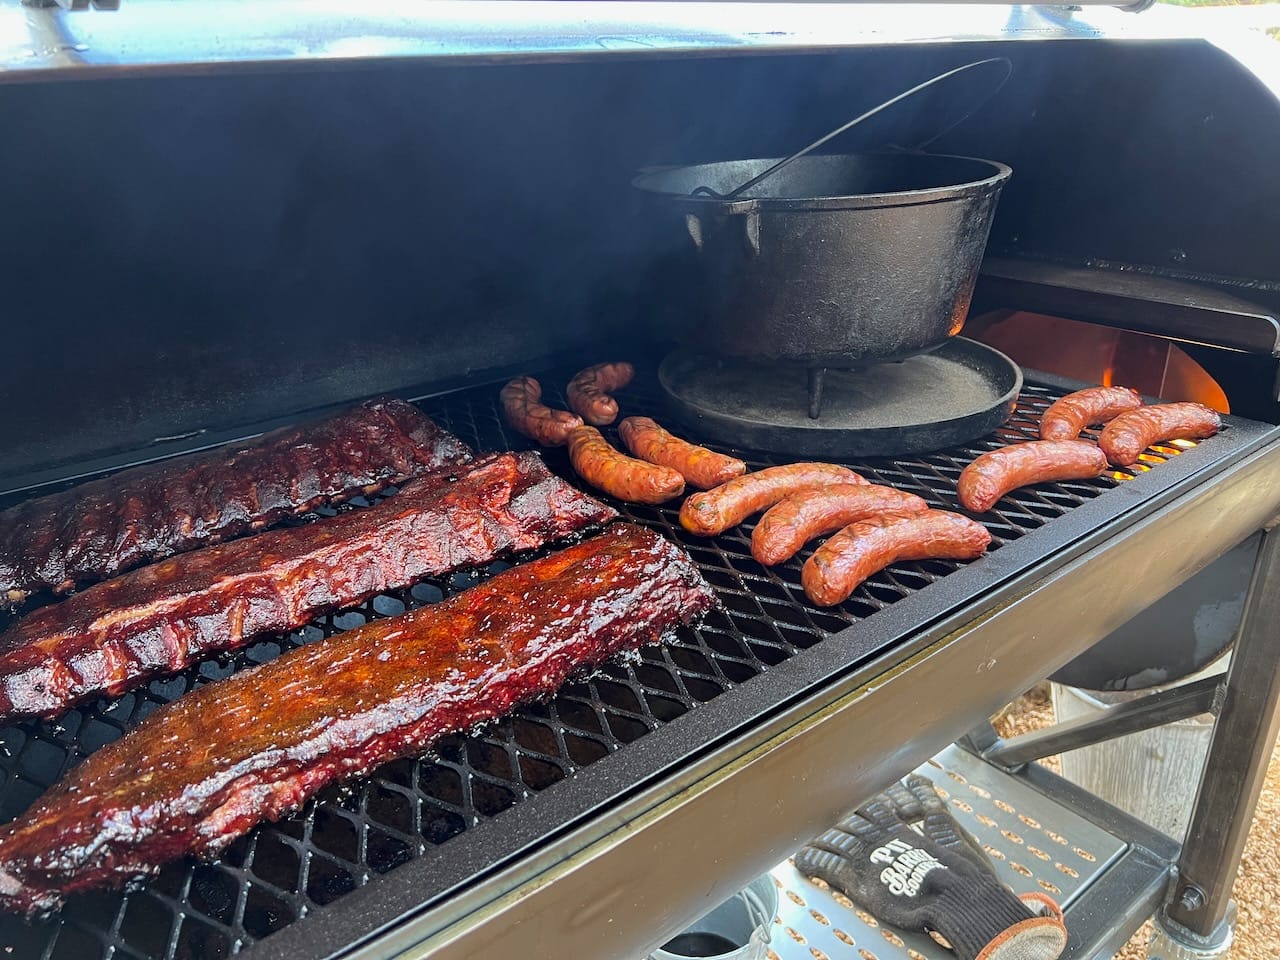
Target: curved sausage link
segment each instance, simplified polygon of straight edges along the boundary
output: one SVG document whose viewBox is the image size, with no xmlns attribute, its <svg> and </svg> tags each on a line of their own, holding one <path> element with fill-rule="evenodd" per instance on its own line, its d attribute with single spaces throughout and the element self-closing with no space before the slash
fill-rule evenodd
<svg viewBox="0 0 1280 960">
<path fill-rule="evenodd" d="M 770 566 L 785 562 L 812 539 L 838 530 L 854 522 L 886 515 L 910 515 L 922 513 L 929 509 L 927 502 L 918 496 L 881 485 L 840 483 L 796 493 L 782 500 L 764 513 L 752 532 L 752 555 L 761 565 Z"/>
<path fill-rule="evenodd" d="M 1193 402 L 1181 402 L 1143 407 L 1120 416 L 1106 426 L 1099 437 L 1099 445 L 1108 460 L 1118 466 L 1128 466 L 1136 462 L 1144 451 L 1154 443 L 1176 439 L 1203 439 L 1214 435 L 1221 427 L 1221 416 L 1209 407 Z"/>
<path fill-rule="evenodd" d="M 638 458 L 675 469 L 692 485 L 704 490 L 715 487 L 747 472 L 743 461 L 695 445 L 674 436 L 649 417 L 627 417 L 618 426 L 620 436 L 629 451 Z"/>
<path fill-rule="evenodd" d="M 958 481 L 958 499 L 966 509 L 979 513 L 989 511 L 998 500 L 1014 489 L 1037 483 L 1093 478 L 1102 474 L 1107 468 L 1106 458 L 1098 447 L 1086 441 L 1067 440 L 1063 441 L 1030 441 L 1007 446 L 981 455 L 963 469 Z"/>
<path fill-rule="evenodd" d="M 715 536 L 736 525 L 752 514 L 767 508 L 788 496 L 805 489 L 836 483 L 867 484 L 864 479 L 848 468 L 828 463 L 799 463 L 768 468 L 733 479 L 711 490 L 693 495 L 686 499 L 680 511 L 680 523 L 689 532 L 703 536 Z"/>
<path fill-rule="evenodd" d="M 513 429 L 545 446 L 560 446 L 565 444 L 571 431 L 583 425 L 583 420 L 567 411 L 553 409 L 541 403 L 541 387 L 537 380 L 528 376 L 520 376 L 507 383 L 500 392 L 500 398 L 505 418 Z"/>
<path fill-rule="evenodd" d="M 609 362 L 591 366 L 577 373 L 569 383 L 566 393 L 568 405 L 587 423 L 597 426 L 609 425 L 616 419 L 618 412 L 617 402 L 607 394 L 624 387 L 633 379 L 634 371 L 632 364 L 625 362 Z"/>
<path fill-rule="evenodd" d="M 1142 407 L 1142 400 L 1137 390 L 1120 386 L 1104 387 L 1100 386 L 1077 391 L 1061 398 L 1052 404 L 1042 416 L 1040 426 L 1040 438 L 1044 440 L 1070 440 L 1078 438 L 1084 428 L 1096 424 L 1105 424 L 1121 414 Z"/>
<path fill-rule="evenodd" d="M 628 457 L 611 446 L 596 428 L 582 425 L 571 432 L 568 441 L 569 457 L 576 472 L 591 485 L 623 501 L 657 505 L 678 496 L 684 491 L 684 478 L 675 470 Z"/>
<path fill-rule="evenodd" d="M 894 562 L 933 559 L 971 560 L 981 555 L 990 543 L 991 535 L 983 525 L 958 514 L 935 509 L 918 515 L 905 517 L 883 517 L 858 522 L 845 527 L 825 542 L 803 566 L 801 579 L 806 595 L 819 606 L 831 606 L 842 602 L 868 578 Z"/>
</svg>

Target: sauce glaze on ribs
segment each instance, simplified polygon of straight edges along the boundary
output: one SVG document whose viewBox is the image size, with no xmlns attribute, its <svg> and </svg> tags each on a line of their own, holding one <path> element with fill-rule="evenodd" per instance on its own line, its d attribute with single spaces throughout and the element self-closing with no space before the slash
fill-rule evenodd
<svg viewBox="0 0 1280 960">
<path fill-rule="evenodd" d="M 0 909 L 32 913 L 57 907 L 68 893 L 96 886 L 121 884 L 183 854 L 214 855 L 260 821 L 281 817 L 334 780 L 361 775 L 394 758 L 422 753 L 439 737 L 503 715 L 518 704 L 553 692 L 577 669 L 597 665 L 616 653 L 655 642 L 679 623 L 707 611 L 714 596 L 687 556 L 653 532 L 619 523 L 597 537 L 507 571 L 438 604 L 386 619 L 286 653 L 274 661 L 195 691 L 157 710 L 123 738 L 104 747 L 77 766 L 16 820 L 0 828 Z"/>
<path fill-rule="evenodd" d="M 0 608 L 19 603 L 36 590 L 48 589 L 61 592 L 170 555 L 231 538 L 325 504 L 341 502 L 362 493 L 372 493 L 432 469 L 470 459 L 470 449 L 407 402 L 381 398 L 328 419 L 276 431 L 244 443 L 121 471 L 55 494 L 27 501 L 0 513 Z"/>
<path fill-rule="evenodd" d="M 454 468 L 445 468 L 408 482 L 398 494 L 371 507 L 297 527 L 277 530 L 180 555 L 94 586 L 60 603 L 39 609 L 0 635 L 0 721 L 19 715 L 55 716 L 79 700 L 105 693 L 116 695 L 159 673 L 180 670 L 202 657 L 242 646 L 257 634 L 295 629 L 317 615 L 432 576 L 491 561 L 502 553 L 531 549 L 617 516 L 611 509 L 552 475 L 536 454 L 498 454 Z"/>
</svg>

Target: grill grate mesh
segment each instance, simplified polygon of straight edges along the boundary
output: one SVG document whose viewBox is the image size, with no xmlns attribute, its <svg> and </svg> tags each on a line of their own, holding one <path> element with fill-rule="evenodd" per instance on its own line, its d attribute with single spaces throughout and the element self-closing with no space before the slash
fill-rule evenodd
<svg viewBox="0 0 1280 960">
<path fill-rule="evenodd" d="M 57 917 L 26 924 L 15 917 L 0 917 L 0 946 L 8 957 L 49 960 L 222 958 L 238 951 L 409 860 L 426 855 L 455 836 L 807 648 L 935 581 L 956 567 L 950 562 L 900 563 L 874 577 L 838 608 L 819 609 L 805 601 L 799 571 L 809 549 L 777 569 L 760 567 L 750 556 L 751 522 L 710 541 L 692 537 L 678 527 L 678 504 L 659 507 L 617 505 L 626 518 L 657 530 L 687 549 L 723 604 L 695 629 L 682 629 L 672 640 L 567 685 L 552 699 L 525 708 L 470 735 L 445 737 L 425 758 L 396 761 L 360 781 L 329 788 L 288 819 L 262 826 L 238 841 L 215 863 L 176 862 L 130 890 L 77 895 Z M 439 601 L 509 566 L 499 561 L 485 568 L 430 581 L 318 619 L 301 630 L 267 639 L 116 699 L 91 703 L 54 722 L 26 722 L 0 729 L 0 823 L 14 817 L 74 763 L 131 728 L 153 710 L 188 690 L 368 621 Z M 1035 437 L 1040 414 L 1060 393 L 1028 384 L 1013 418 L 999 431 L 965 447 L 918 457 L 849 463 L 869 479 L 918 494 L 935 506 L 955 510 L 954 487 L 962 467 L 984 450 Z M 994 551 L 1179 451 L 1163 446 L 1134 468 L 1090 481 L 1046 485 L 1017 492 L 981 518 L 992 532 Z M 530 443 L 506 431 L 497 406 L 497 387 L 492 384 L 422 401 L 424 412 L 479 450 L 526 448 Z M 655 380 L 642 377 L 618 396 L 624 411 L 662 411 Z M 556 449 L 545 454 L 551 469 L 572 479 L 566 454 Z M 744 457 L 752 470 L 782 462 L 750 451 Z M 550 402 L 564 402 L 551 385 L 568 381 L 563 375 L 545 378 Z M 341 511 L 369 505 L 361 499 Z"/>
</svg>

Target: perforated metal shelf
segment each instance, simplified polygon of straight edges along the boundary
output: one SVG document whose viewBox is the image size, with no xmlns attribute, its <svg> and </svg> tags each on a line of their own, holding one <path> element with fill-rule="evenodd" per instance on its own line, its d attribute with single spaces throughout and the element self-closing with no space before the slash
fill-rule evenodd
<svg viewBox="0 0 1280 960">
<path fill-rule="evenodd" d="M 409 862 L 428 858 L 433 870 L 412 887 L 421 904 L 441 897 L 465 878 L 450 872 L 459 861 L 498 864 L 551 828 L 603 801 L 588 796 L 609 778 L 590 770 L 598 761 L 660 739 L 668 757 L 686 756 L 677 720 L 711 701 L 732 700 L 700 740 L 751 722 L 774 695 L 762 676 L 785 661 L 810 659 L 830 635 L 857 626 L 871 647 L 889 644 L 957 606 L 979 598 L 997 575 L 1012 575 L 1081 533 L 1062 519 L 1102 498 L 1108 502 L 1085 525 L 1137 508 L 1182 478 L 1235 455 L 1257 436 L 1245 426 L 1207 442 L 1185 470 L 1164 462 L 1180 452 L 1176 445 L 1150 452 L 1138 466 L 1093 480 L 1024 488 L 981 517 L 992 533 L 991 555 L 954 577 L 954 562 L 897 563 L 870 580 L 842 605 L 824 610 L 806 601 L 799 574 L 808 550 L 778 568 L 763 568 L 750 557 L 751 522 L 715 539 L 694 538 L 678 527 L 678 502 L 658 508 L 616 504 L 625 518 L 654 528 L 686 549 L 716 591 L 722 607 L 694 629 L 682 629 L 669 641 L 566 685 L 558 694 L 468 735 L 443 738 L 422 758 L 396 761 L 367 777 L 325 790 L 295 814 L 251 831 L 214 863 L 180 860 L 131 889 L 74 896 L 60 915 L 28 924 L 12 916 L 0 917 L 2 956 L 50 960 L 222 958 L 268 936 Z M 232 655 L 208 661 L 115 699 L 96 700 L 54 722 L 24 722 L 0 728 L 0 821 L 18 815 L 68 768 L 185 691 L 368 621 L 439 601 L 508 566 L 501 562 L 380 596 L 285 635 L 267 637 Z M 982 451 L 1034 437 L 1040 413 L 1062 390 L 1028 384 L 1007 426 L 972 445 L 926 455 L 849 464 L 872 480 L 916 493 L 937 507 L 956 509 L 955 484 L 962 468 Z M 520 449 L 530 444 L 506 431 L 497 408 L 497 385 L 490 384 L 420 401 L 429 415 L 479 450 Z M 622 791 L 671 762 L 640 750 L 641 762 L 617 767 L 601 796 Z M 663 416 L 651 370 L 618 397 L 624 411 Z M 495 840 L 492 832 L 463 858 L 454 856 L 479 824 L 515 813 L 521 813 Z M 545 458 L 554 471 L 574 479 L 563 450 L 551 450 Z M 1039 534 L 1043 544 L 1002 562 L 1012 545 Z M 764 452 L 740 451 L 753 470 L 778 462 Z M 542 378 L 552 403 L 570 371 Z M 1151 484 L 1123 482 L 1154 467 Z M 843 668 L 855 655 L 846 644 L 836 658 Z M 552 785 L 560 785 L 545 805 L 535 802 Z M 814 660 L 816 674 L 832 669 Z"/>
<path fill-rule="evenodd" d="M 1047 893 L 1066 910 L 1070 928 L 1072 904 L 1125 852 L 1125 842 L 1019 781 L 953 745 L 916 771 L 930 779 L 949 803 L 953 817 L 983 845 L 1000 879 L 1017 893 Z M 770 872 L 780 894 L 767 956 L 772 960 L 951 960 L 956 955 L 922 933 L 901 930 L 880 922 L 841 893 L 800 874 L 789 860 Z"/>
</svg>

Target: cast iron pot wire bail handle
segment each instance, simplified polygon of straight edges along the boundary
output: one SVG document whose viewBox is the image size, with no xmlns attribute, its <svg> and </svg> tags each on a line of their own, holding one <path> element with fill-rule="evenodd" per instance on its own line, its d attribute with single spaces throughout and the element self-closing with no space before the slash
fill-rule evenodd
<svg viewBox="0 0 1280 960">
<path fill-rule="evenodd" d="M 719 201 L 734 201 L 743 193 L 802 157 L 875 115 L 923 90 L 957 75 L 975 69 L 997 64 L 1003 67 L 1003 74 L 986 96 L 978 99 L 969 110 L 953 122 L 922 142 L 915 144 L 914 149 L 921 149 L 967 119 L 1000 90 L 1012 74 L 1012 62 L 1006 57 L 995 57 L 973 62 L 953 69 L 938 75 L 885 101 L 778 162 L 726 194 L 721 194 L 706 185 L 697 187 L 691 192 L 691 196 L 706 196 Z M 695 243 L 699 243 L 699 237 L 694 237 Z"/>
</svg>

